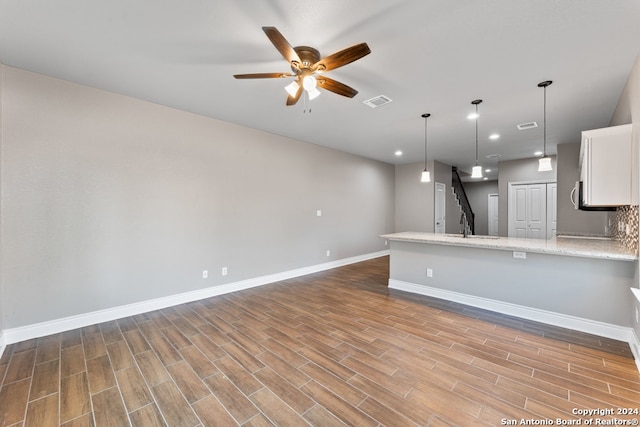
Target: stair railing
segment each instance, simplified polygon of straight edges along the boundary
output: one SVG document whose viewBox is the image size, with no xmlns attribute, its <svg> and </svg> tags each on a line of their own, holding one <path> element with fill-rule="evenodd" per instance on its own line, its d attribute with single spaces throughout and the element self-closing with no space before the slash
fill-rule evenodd
<svg viewBox="0 0 640 427">
<path fill-rule="evenodd" d="M 475 220 L 475 214 L 474 214 L 467 196 L 462 182 L 458 173 L 457 167 L 453 166 L 452 169 L 452 186 L 453 190 L 457 196 L 463 213 L 464 218 L 465 218 L 471 234 L 475 234 L 474 224 Z"/>
</svg>

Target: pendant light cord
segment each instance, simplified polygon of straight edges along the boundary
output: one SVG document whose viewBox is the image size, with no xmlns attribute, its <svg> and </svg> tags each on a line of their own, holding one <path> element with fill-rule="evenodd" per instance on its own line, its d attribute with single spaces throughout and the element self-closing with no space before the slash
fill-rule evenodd
<svg viewBox="0 0 640 427">
<path fill-rule="evenodd" d="M 543 127 L 543 157 L 546 157 L 546 92 L 547 86 L 546 84 L 543 88 L 543 94 L 544 92 L 543 99 L 543 104 L 544 102 L 543 111 L 543 122 L 544 120 Z"/>
<path fill-rule="evenodd" d="M 546 157 L 546 101 L 546 88 L 554 82 L 550 80 L 547 81 L 539 82 L 538 87 L 543 87 L 543 158 Z"/>
<path fill-rule="evenodd" d="M 426 116 L 425 119 L 425 171 L 427 168 L 427 117 L 429 116 Z"/>
<path fill-rule="evenodd" d="M 479 150 L 478 149 L 478 103 L 475 104 L 476 114 L 475 124 L 476 138 L 476 165 L 478 165 Z"/>
</svg>

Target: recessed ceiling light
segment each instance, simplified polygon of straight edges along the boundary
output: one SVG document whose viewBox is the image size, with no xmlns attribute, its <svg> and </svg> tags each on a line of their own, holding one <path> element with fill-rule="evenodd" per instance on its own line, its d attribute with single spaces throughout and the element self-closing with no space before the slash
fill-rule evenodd
<svg viewBox="0 0 640 427">
<path fill-rule="evenodd" d="M 485 169 L 485 172 L 489 173 L 493 170 L 490 169 Z"/>
<path fill-rule="evenodd" d="M 479 116 L 478 114 L 474 112 L 474 113 L 469 114 L 467 117 L 467 119 L 473 120 L 478 118 Z"/>
<path fill-rule="evenodd" d="M 499 139 L 500 137 L 500 135 L 496 133 L 494 133 L 489 136 L 489 139 L 494 140 Z"/>
<path fill-rule="evenodd" d="M 488 180 L 488 177 L 484 177 L 483 180 Z"/>
<path fill-rule="evenodd" d="M 537 151 L 533 153 L 535 154 L 533 155 L 538 156 L 540 156 L 544 153 L 541 151 Z"/>
<path fill-rule="evenodd" d="M 395 153 L 395 156 L 402 156 L 403 152 L 401 150 L 397 150 Z"/>
<path fill-rule="evenodd" d="M 499 158 L 501 157 L 501 154 L 497 153 L 493 154 L 491 154 L 484 156 L 488 159 L 492 159 Z"/>
</svg>

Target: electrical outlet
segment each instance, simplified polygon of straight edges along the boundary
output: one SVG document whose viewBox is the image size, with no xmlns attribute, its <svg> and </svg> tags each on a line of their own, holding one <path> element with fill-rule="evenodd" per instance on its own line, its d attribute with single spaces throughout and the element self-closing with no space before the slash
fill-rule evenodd
<svg viewBox="0 0 640 427">
<path fill-rule="evenodd" d="M 386 241 L 384 243 L 386 247 L 388 244 L 388 240 L 384 240 Z"/>
<path fill-rule="evenodd" d="M 636 323 L 640 323 L 639 311 L 637 307 L 635 309 L 635 317 Z"/>
<path fill-rule="evenodd" d="M 522 252 L 514 251 L 513 254 L 513 258 L 522 259 L 526 259 L 526 252 Z"/>
<path fill-rule="evenodd" d="M 203 279 L 207 279 L 208 277 L 208 270 L 203 270 L 202 273 L 202 277 Z"/>
<path fill-rule="evenodd" d="M 221 275 L 224 276 L 226 276 L 228 273 L 228 268 L 226 267 L 222 267 L 221 271 Z"/>
<path fill-rule="evenodd" d="M 426 274 L 428 278 L 432 278 L 433 276 L 433 269 L 429 268 L 426 269 Z"/>
<path fill-rule="evenodd" d="M 329 257 L 330 257 L 330 250 L 327 250 L 326 252 L 326 256 Z"/>
<path fill-rule="evenodd" d="M 322 216 L 322 210 L 317 210 L 316 213 L 317 216 L 320 217 Z"/>
</svg>

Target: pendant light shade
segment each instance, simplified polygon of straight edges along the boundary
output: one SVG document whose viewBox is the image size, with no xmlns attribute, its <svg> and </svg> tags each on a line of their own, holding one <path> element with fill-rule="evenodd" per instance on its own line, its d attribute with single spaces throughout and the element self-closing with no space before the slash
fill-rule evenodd
<svg viewBox="0 0 640 427">
<path fill-rule="evenodd" d="M 544 81 L 538 84 L 538 86 L 543 88 L 544 95 L 543 102 L 543 156 L 539 160 L 538 172 L 552 171 L 551 157 L 547 157 L 546 150 L 546 88 L 553 83 L 551 81 Z"/>
<path fill-rule="evenodd" d="M 539 159 L 538 173 L 539 172 L 549 171 L 553 170 L 550 157 L 543 157 Z"/>
<path fill-rule="evenodd" d="M 472 116 L 475 120 L 475 143 L 476 151 L 475 164 L 472 169 L 471 178 L 482 178 L 482 168 L 479 164 L 478 157 L 478 120 L 479 116 L 478 111 L 478 105 L 483 102 L 480 98 L 471 102 L 472 105 L 475 105 L 476 110 L 474 115 Z"/>
<path fill-rule="evenodd" d="M 421 175 L 421 182 L 431 182 L 430 172 L 427 167 L 427 120 L 429 116 L 430 118 L 430 113 L 425 113 L 421 115 L 425 120 L 425 134 L 424 141 L 425 139 L 424 160 L 424 169 Z"/>
</svg>

